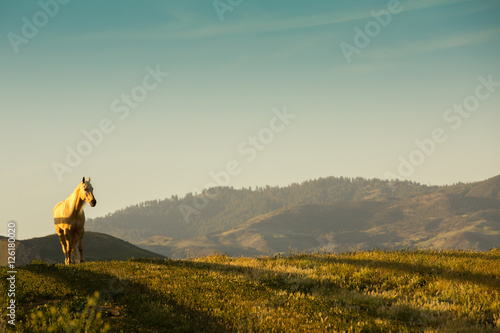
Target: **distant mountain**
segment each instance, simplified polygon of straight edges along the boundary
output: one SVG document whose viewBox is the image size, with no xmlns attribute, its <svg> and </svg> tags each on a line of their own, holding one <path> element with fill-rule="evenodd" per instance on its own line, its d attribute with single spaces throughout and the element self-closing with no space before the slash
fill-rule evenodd
<svg viewBox="0 0 500 333">
<path fill-rule="evenodd" d="M 489 198 L 500 200 L 500 175 L 495 177 L 494 177 L 482 182 L 476 184 L 467 192 L 466 196 L 470 197 Z"/>
<path fill-rule="evenodd" d="M 107 217 L 91 221 L 92 228 L 99 227 L 118 234 L 131 236 L 136 245 L 173 258 L 182 258 L 207 254 L 216 251 L 233 255 L 265 255 L 291 251 L 342 251 L 381 248 L 396 249 L 410 247 L 445 249 L 450 248 L 484 250 L 500 246 L 500 176 L 476 183 L 431 187 L 409 182 L 338 178 L 328 178 L 296 184 L 283 188 L 241 189 L 219 188 L 217 196 L 211 197 L 206 206 L 192 214 L 193 221 L 183 221 L 180 208 L 208 193 L 146 203 L 123 210 Z M 183 233 L 177 232 L 184 227 Z"/>
<path fill-rule="evenodd" d="M 86 261 L 107 260 L 126 260 L 131 257 L 140 258 L 165 258 L 163 256 L 144 249 L 112 236 L 100 233 L 92 232 L 86 232 L 83 240 L 84 246 L 84 258 Z M 16 266 L 19 266 L 30 263 L 33 259 L 39 259 L 51 263 L 64 263 L 64 256 L 59 239 L 55 233 L 44 237 L 34 238 L 26 240 L 16 241 Z M 6 266 L 7 260 L 7 238 L 0 238 L 0 266 Z"/>
<path fill-rule="evenodd" d="M 360 202 L 336 204 L 313 204 L 281 209 L 255 218 L 237 228 L 222 233 L 180 241 L 171 239 L 162 243 L 156 243 L 152 240 L 139 243 L 138 245 L 172 257 L 196 256 L 216 251 L 233 255 L 267 255 L 292 251 L 321 252 L 342 252 L 354 250 L 366 250 L 375 248 L 392 249 L 411 248 L 464 249 L 487 250 L 500 246 L 500 203 L 490 202 L 492 211 L 461 211 L 454 215 L 453 205 L 457 204 L 454 199 L 445 194 L 418 196 L 410 202 Z"/>
<path fill-rule="evenodd" d="M 384 181 L 376 179 L 369 180 L 361 178 L 341 178 L 329 177 L 304 182 L 300 184 L 296 183 L 286 187 L 264 187 L 237 189 L 226 187 L 213 188 L 202 193 L 190 193 L 181 198 L 173 196 L 169 199 L 148 201 L 117 211 L 104 217 L 87 220 L 86 225 L 87 230 L 110 234 L 133 243 L 141 242 L 155 236 L 165 236 L 182 240 L 230 230 L 239 226 L 253 218 L 279 209 L 296 205 L 326 203 L 360 201 L 377 201 L 408 197 L 420 194 L 433 193 L 439 187 L 430 187 L 407 181 Z"/>
</svg>

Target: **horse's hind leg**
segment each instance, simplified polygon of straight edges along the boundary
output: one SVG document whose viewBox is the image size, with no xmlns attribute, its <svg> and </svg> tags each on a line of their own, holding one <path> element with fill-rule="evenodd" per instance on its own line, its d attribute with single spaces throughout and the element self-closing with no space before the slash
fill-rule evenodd
<svg viewBox="0 0 500 333">
<path fill-rule="evenodd" d="M 82 240 L 83 240 L 84 231 L 82 230 L 81 231 L 78 235 L 78 246 L 80 258 L 80 263 L 82 263 L 84 262 L 83 255 L 83 244 Z"/>
<path fill-rule="evenodd" d="M 67 234 L 67 238 L 69 239 L 69 264 L 74 264 L 75 262 L 75 249 L 77 241 L 77 236 L 73 230 L 69 230 Z"/>
</svg>

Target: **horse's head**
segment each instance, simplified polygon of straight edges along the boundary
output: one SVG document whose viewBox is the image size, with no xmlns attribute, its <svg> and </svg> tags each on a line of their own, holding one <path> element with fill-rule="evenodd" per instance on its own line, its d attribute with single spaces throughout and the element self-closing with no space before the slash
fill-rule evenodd
<svg viewBox="0 0 500 333">
<path fill-rule="evenodd" d="M 80 198 L 85 201 L 89 203 L 92 208 L 96 205 L 96 200 L 93 193 L 93 188 L 91 184 L 90 183 L 90 179 L 89 177 L 87 181 L 85 181 L 85 177 L 83 177 L 81 185 Z"/>
</svg>

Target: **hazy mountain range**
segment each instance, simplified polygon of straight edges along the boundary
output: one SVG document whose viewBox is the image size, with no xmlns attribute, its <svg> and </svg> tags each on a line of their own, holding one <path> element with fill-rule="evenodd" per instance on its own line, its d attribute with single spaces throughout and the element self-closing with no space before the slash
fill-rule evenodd
<svg viewBox="0 0 500 333">
<path fill-rule="evenodd" d="M 214 188 L 202 193 L 189 194 L 182 198 L 174 196 L 169 199 L 145 202 L 87 222 L 87 229 L 107 233 L 126 240 L 151 251 L 174 258 L 182 258 L 206 254 L 217 251 L 233 255 L 266 255 L 292 251 L 342 251 L 378 248 L 385 249 L 413 248 L 458 249 L 486 250 L 500 246 L 500 175 L 481 182 L 446 186 L 428 186 L 406 181 L 390 181 L 329 177 L 283 187 L 236 189 L 226 187 Z"/>
</svg>

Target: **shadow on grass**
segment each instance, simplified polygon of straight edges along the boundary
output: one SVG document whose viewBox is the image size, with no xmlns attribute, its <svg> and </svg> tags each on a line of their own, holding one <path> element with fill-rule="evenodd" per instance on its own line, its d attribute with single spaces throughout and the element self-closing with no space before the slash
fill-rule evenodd
<svg viewBox="0 0 500 333">
<path fill-rule="evenodd" d="M 430 276 L 443 278 L 450 281 L 454 280 L 462 283 L 467 282 L 495 288 L 500 288 L 500 276 L 492 273 L 477 273 L 461 269 L 445 268 L 435 265 L 423 263 L 418 261 L 414 263 L 394 262 L 394 261 L 375 259 L 370 259 L 331 257 L 326 256 L 322 257 L 315 257 L 310 260 L 321 261 L 337 264 L 342 263 L 361 267 L 380 268 L 416 274 L 426 274 Z M 450 253 L 444 256 L 458 258 L 474 258 L 473 253 L 470 257 L 465 251 L 463 255 Z M 497 264 L 493 263 L 495 257 L 484 257 L 492 260 L 492 267 Z M 443 255 L 440 252 L 439 256 Z"/>
<path fill-rule="evenodd" d="M 479 259 L 496 260 L 500 260 L 500 247 L 489 250 L 488 252 L 482 252 L 476 251 L 478 252 L 470 251 L 441 251 L 439 252 L 439 256 L 451 258 L 463 258 L 476 259 L 481 258 Z"/>
<path fill-rule="evenodd" d="M 319 300 L 320 305 L 317 311 L 329 316 L 333 320 L 345 320 L 346 316 L 352 320 L 365 320 L 360 315 L 371 319 L 374 324 L 382 319 L 390 322 L 393 328 L 411 331 L 417 331 L 423 327 L 436 327 L 438 322 L 428 318 L 452 317 L 450 311 L 427 310 L 415 308 L 408 305 L 397 303 L 398 299 L 391 297 L 385 297 L 366 293 L 367 290 L 362 290 L 342 287 L 338 284 L 312 277 L 306 277 L 301 274 L 280 272 L 270 269 L 227 264 L 190 261 L 171 261 L 143 260 L 138 261 L 167 265 L 183 266 L 202 271 L 216 271 L 223 275 L 241 276 L 254 284 L 256 290 L 258 286 L 264 286 L 278 293 L 271 294 L 264 305 L 271 308 L 278 306 L 286 306 L 287 301 L 280 299 L 280 292 L 285 291 L 290 295 L 300 293 L 306 295 L 314 295 L 315 300 Z M 245 295 L 241 295 L 243 299 Z"/>
<path fill-rule="evenodd" d="M 112 311 L 116 317 L 112 318 L 114 328 L 112 330 L 151 332 L 193 332 L 197 331 L 214 332 L 225 332 L 230 331 L 216 318 L 206 313 L 181 305 L 172 298 L 167 297 L 159 292 L 148 287 L 142 283 L 127 278 L 121 279 L 112 274 L 94 271 L 86 268 L 86 264 L 71 266 L 39 264 L 34 264 L 22 268 L 28 271 L 55 279 L 59 285 L 65 285 L 75 292 L 71 295 L 65 295 L 64 299 L 71 300 L 76 296 L 88 298 L 93 295 L 96 290 L 100 292 L 100 302 L 106 303 L 102 309 Z"/>
<path fill-rule="evenodd" d="M 104 301 L 120 309 L 118 328 L 125 331 L 184 332 L 204 331 L 209 332 L 225 332 L 234 330 L 235 322 L 248 323 L 251 315 L 244 311 L 227 311 L 235 304 L 262 305 L 267 309 L 279 307 L 285 308 L 287 313 L 299 310 L 298 317 L 310 315 L 312 320 L 316 320 L 315 313 L 322 312 L 330 317 L 330 322 L 352 322 L 370 320 L 375 328 L 382 331 L 388 327 L 379 321 L 389 322 L 392 330 L 418 331 L 425 327 L 437 328 L 455 315 L 448 310 L 428 310 L 404 300 L 405 295 L 400 286 L 384 287 L 386 291 L 396 291 L 392 297 L 371 292 L 377 283 L 368 277 L 366 281 L 357 281 L 347 274 L 343 280 L 329 280 L 314 274 L 314 270 L 307 274 L 283 271 L 281 267 L 272 268 L 274 259 L 263 258 L 260 265 L 250 267 L 228 263 L 233 259 L 222 257 L 211 262 L 203 261 L 176 260 L 136 259 L 128 263 L 150 263 L 149 269 L 155 270 L 155 265 L 165 266 L 165 271 L 159 268 L 158 272 L 176 272 L 165 279 L 165 284 L 174 284 L 174 279 L 184 278 L 187 284 L 178 284 L 195 290 L 195 294 L 186 293 L 177 287 L 171 295 L 162 288 L 148 287 L 148 275 L 143 275 L 142 279 L 136 279 L 124 270 L 123 279 L 109 272 L 125 269 L 120 263 L 115 269 L 104 266 L 114 263 L 92 263 L 72 266 L 52 265 L 29 265 L 25 269 L 54 279 L 80 296 L 91 296 L 97 289 Z M 436 277 L 466 283 L 474 283 L 497 288 L 500 281 L 495 274 L 470 272 L 466 270 L 445 268 L 429 263 L 429 256 L 426 261 L 406 262 L 393 262 L 388 260 L 339 256 L 294 255 L 285 266 L 295 266 L 294 259 L 309 261 L 308 267 L 314 267 L 322 262 L 329 264 L 344 264 L 361 268 L 368 267 L 418 275 L 423 277 L 423 285 L 405 286 L 408 292 L 421 291 L 428 279 Z M 196 296 L 198 292 L 209 296 L 215 306 L 219 307 L 225 317 L 221 318 L 211 315 L 210 310 L 198 310 L 210 305 L 200 298 L 186 306 L 180 303 L 185 295 Z M 225 303 L 229 296 L 222 294 L 232 287 L 235 276 L 246 285 L 230 296 L 238 300 L 229 305 Z M 215 271 L 223 281 L 212 289 L 206 288 L 204 276 Z M 314 296 L 307 298 L 290 296 L 298 293 Z M 228 313 L 241 313 L 241 319 Z M 103 265 L 102 269 L 98 266 L 96 272 L 94 264 Z M 280 264 L 281 258 L 277 258 L 276 263 Z M 475 324 L 491 325 L 487 322 Z"/>
</svg>

